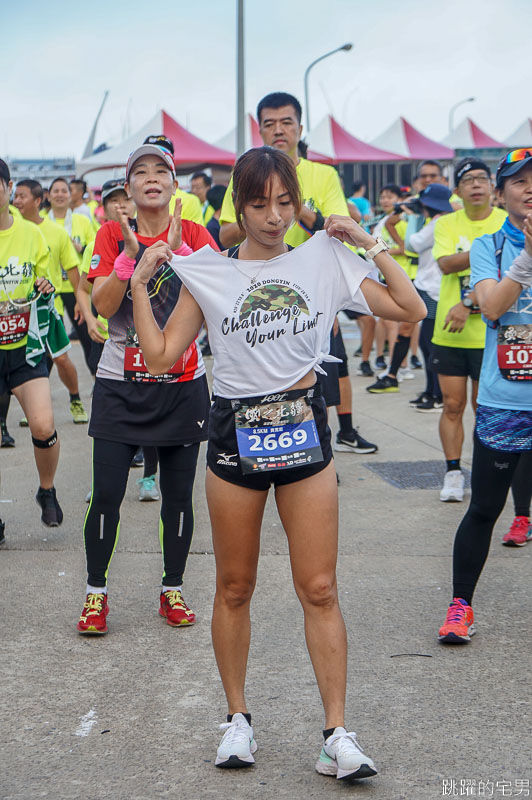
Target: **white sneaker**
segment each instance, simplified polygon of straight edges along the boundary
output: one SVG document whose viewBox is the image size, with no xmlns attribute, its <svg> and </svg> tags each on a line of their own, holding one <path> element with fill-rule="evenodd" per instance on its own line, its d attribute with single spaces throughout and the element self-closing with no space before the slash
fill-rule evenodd
<svg viewBox="0 0 532 800">
<path fill-rule="evenodd" d="M 399 368 L 397 377 L 400 382 L 404 380 L 411 380 L 415 378 L 414 374 L 410 369 L 406 368 Z"/>
<path fill-rule="evenodd" d="M 247 767 L 255 763 L 253 755 L 258 749 L 253 736 L 253 730 L 242 713 L 234 713 L 231 723 L 226 723 L 219 725 L 220 729 L 225 731 L 217 751 L 217 756 L 215 762 L 215 766 L 226 768 L 238 768 Z"/>
<path fill-rule="evenodd" d="M 139 501 L 155 501 L 160 499 L 160 498 L 155 479 L 155 475 L 152 476 L 144 477 L 136 481 L 139 486 Z"/>
<path fill-rule="evenodd" d="M 461 470 L 452 470 L 445 473 L 444 483 L 440 493 L 440 500 L 443 502 L 461 502 L 464 498 L 464 476 Z"/>
<path fill-rule="evenodd" d="M 374 761 L 363 753 L 358 743 L 354 732 L 348 732 L 342 727 L 337 727 L 324 743 L 316 765 L 316 770 L 321 774 L 334 776 L 338 779 L 355 779 L 371 777 L 377 774 Z"/>
</svg>

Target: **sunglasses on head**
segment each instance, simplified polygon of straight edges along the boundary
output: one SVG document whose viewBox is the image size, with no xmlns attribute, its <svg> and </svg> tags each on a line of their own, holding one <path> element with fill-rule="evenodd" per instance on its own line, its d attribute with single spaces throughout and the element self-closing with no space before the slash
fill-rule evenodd
<svg viewBox="0 0 532 800">
<path fill-rule="evenodd" d="M 532 158 L 532 149 L 528 148 L 520 148 L 512 151 L 508 153 L 504 160 L 503 164 L 509 164 L 521 161 L 527 158 Z"/>
</svg>

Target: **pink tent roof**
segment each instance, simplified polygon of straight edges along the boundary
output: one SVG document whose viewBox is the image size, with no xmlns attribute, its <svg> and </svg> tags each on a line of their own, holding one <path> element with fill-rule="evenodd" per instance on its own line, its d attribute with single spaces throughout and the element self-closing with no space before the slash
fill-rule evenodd
<svg viewBox="0 0 532 800">
<path fill-rule="evenodd" d="M 325 155 L 331 163 L 352 162 L 386 162 L 403 160 L 402 156 L 397 153 L 379 148 L 366 143 L 356 138 L 343 128 L 331 115 L 327 115 L 309 134 L 309 143 L 317 152 Z M 322 160 L 318 158 L 314 160 Z"/>
<path fill-rule="evenodd" d="M 403 159 L 410 160 L 437 159 L 446 160 L 454 158 L 454 151 L 447 147 L 426 137 L 403 117 L 399 117 L 394 123 L 372 142 L 373 145 L 386 148 L 398 153 Z"/>
<path fill-rule="evenodd" d="M 492 148 L 506 148 L 505 144 L 492 138 L 486 133 L 468 117 L 461 122 L 459 126 L 452 131 L 443 141 L 446 144 L 457 149 Z"/>
<path fill-rule="evenodd" d="M 140 129 L 116 146 L 89 156 L 76 164 L 76 174 L 83 175 L 94 170 L 107 170 L 116 168 L 125 167 L 129 154 L 144 141 L 147 136 L 153 134 L 164 134 L 173 142 L 175 151 L 174 159 L 177 168 L 181 173 L 212 164 L 233 166 L 236 157 L 232 152 L 210 144 L 195 136 L 183 127 L 164 110 L 160 110 Z"/>
</svg>

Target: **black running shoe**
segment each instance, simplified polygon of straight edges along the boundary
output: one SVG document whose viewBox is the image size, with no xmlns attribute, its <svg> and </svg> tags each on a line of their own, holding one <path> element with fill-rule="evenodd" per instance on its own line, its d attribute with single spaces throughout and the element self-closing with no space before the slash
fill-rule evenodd
<svg viewBox="0 0 532 800">
<path fill-rule="evenodd" d="M 379 378 L 375 383 L 365 388 L 367 391 L 374 394 L 395 393 L 399 392 L 398 382 L 396 378 L 392 378 L 386 374 L 383 378 Z"/>
<path fill-rule="evenodd" d="M 362 348 L 360 345 L 359 347 L 354 353 L 354 357 L 361 357 L 362 353 Z"/>
<path fill-rule="evenodd" d="M 409 405 L 414 408 L 421 402 L 425 402 L 425 398 L 430 400 L 430 395 L 429 395 L 425 392 L 421 393 L 417 397 L 412 400 L 409 401 Z"/>
<path fill-rule="evenodd" d="M 378 451 L 378 446 L 365 440 L 358 432 L 358 431 L 354 429 L 348 434 L 344 434 L 338 432 L 334 446 L 334 451 L 345 452 L 349 452 L 359 454 L 370 454 Z"/>
<path fill-rule="evenodd" d="M 141 468 L 144 464 L 144 460 L 143 451 L 140 446 L 133 457 L 131 464 L 131 468 Z"/>
<path fill-rule="evenodd" d="M 434 397 L 426 396 L 415 406 L 415 410 L 422 413 L 441 413 L 443 409 L 443 405 L 442 401 L 437 401 Z"/>
<path fill-rule="evenodd" d="M 63 513 L 56 497 L 56 491 L 53 486 L 51 489 L 47 489 L 39 488 L 36 497 L 36 501 L 42 510 L 41 520 L 46 527 L 58 527 L 63 522 Z"/>
<path fill-rule="evenodd" d="M 381 370 L 385 370 L 387 369 L 387 365 L 386 361 L 383 356 L 380 356 L 376 359 L 375 364 L 375 369 L 380 371 Z"/>
<path fill-rule="evenodd" d="M 0 422 L 1 440 L 1 448 L 15 447 L 15 441 L 13 437 L 9 433 L 7 429 L 6 422 Z"/>
<path fill-rule="evenodd" d="M 357 370 L 357 374 L 364 377 L 373 377 L 374 373 L 370 365 L 369 361 L 361 361 L 359 366 Z"/>
<path fill-rule="evenodd" d="M 423 366 L 417 355 L 412 355 L 410 359 L 410 364 L 412 369 L 423 369 Z"/>
</svg>

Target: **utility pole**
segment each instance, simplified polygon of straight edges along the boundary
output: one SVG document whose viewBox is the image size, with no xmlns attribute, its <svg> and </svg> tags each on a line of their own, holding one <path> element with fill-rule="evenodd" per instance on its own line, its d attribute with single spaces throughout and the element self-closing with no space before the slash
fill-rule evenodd
<svg viewBox="0 0 532 800">
<path fill-rule="evenodd" d="M 245 78 L 244 55 L 244 0 L 237 0 L 237 114 L 236 127 L 237 135 L 236 139 L 237 145 L 237 157 L 241 155 L 245 150 Z"/>
</svg>

